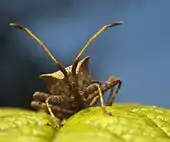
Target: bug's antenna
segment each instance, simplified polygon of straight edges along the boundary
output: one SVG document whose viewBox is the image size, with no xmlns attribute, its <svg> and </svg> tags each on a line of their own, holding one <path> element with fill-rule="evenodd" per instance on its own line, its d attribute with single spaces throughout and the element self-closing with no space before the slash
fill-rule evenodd
<svg viewBox="0 0 170 142">
<path fill-rule="evenodd" d="M 49 56 L 53 61 L 55 65 L 59 68 L 66 78 L 68 76 L 67 72 L 63 66 L 61 65 L 59 61 L 54 58 L 54 57 L 48 49 L 46 45 L 37 37 L 34 35 L 32 31 L 25 27 L 23 27 L 23 26 L 16 23 L 10 23 L 9 25 L 13 27 L 17 28 L 25 32 L 37 42 L 44 50 Z"/>
<path fill-rule="evenodd" d="M 117 21 L 119 22 L 115 22 L 111 24 L 105 25 L 96 32 L 86 43 L 82 49 L 78 54 L 75 59 L 73 63 L 72 69 L 72 73 L 75 74 L 76 74 L 76 69 L 81 56 L 88 46 L 92 43 L 95 38 L 96 38 L 103 32 L 107 29 L 111 27 L 122 25 L 124 23 L 121 21 Z"/>
</svg>

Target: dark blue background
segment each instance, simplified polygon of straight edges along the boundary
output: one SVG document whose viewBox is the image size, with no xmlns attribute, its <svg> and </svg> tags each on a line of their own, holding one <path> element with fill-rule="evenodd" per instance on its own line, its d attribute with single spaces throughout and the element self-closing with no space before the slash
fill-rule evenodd
<svg viewBox="0 0 170 142">
<path fill-rule="evenodd" d="M 10 28 L 8 25 L 9 22 L 18 22 L 28 27 L 47 44 L 50 50 L 55 56 L 59 60 L 66 66 L 71 64 L 76 54 L 82 47 L 90 36 L 102 26 L 111 22 L 120 20 L 124 21 L 124 25 L 120 27 L 110 29 L 104 33 L 97 39 L 93 43 L 87 50 L 83 56 L 90 55 L 92 72 L 96 79 L 104 81 L 111 75 L 119 76 L 123 81 L 123 85 L 117 100 L 120 102 L 138 102 L 152 105 L 152 104 L 166 107 L 170 107 L 170 86 L 169 82 L 170 78 L 170 26 L 170 0 L 164 0 L 103 0 L 57 0 L 53 1 L 39 0 L 34 1 L 20 0 L 13 1 L 7 0 L 0 0 L 0 63 L 1 67 L 0 74 L 0 106 L 13 106 L 28 107 L 32 98 L 32 94 L 37 90 L 41 91 L 45 90 L 44 83 L 38 78 L 38 74 L 52 72 L 56 70 L 55 66 L 41 48 L 30 38 L 24 33 L 18 30 Z"/>
</svg>

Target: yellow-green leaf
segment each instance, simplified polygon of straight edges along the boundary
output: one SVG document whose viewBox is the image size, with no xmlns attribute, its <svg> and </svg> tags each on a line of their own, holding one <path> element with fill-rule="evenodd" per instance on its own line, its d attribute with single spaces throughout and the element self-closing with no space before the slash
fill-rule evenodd
<svg viewBox="0 0 170 142">
<path fill-rule="evenodd" d="M 50 116 L 44 113 L 36 113 L 31 111 L 18 109 L 12 108 L 1 108 L 0 111 L 0 142 L 51 142 L 57 130 L 52 126 L 54 126 L 53 121 Z"/>
<path fill-rule="evenodd" d="M 0 108 L 0 142 L 170 142 L 170 110 L 154 106 L 146 106 L 138 104 L 122 104 L 118 103 L 113 105 L 112 107 L 107 107 L 107 111 L 111 112 L 112 116 L 107 115 L 102 112 L 100 107 L 94 107 L 83 110 L 79 112 L 73 116 L 65 123 L 63 127 L 59 130 L 53 127 L 55 125 L 51 117 L 45 113 L 41 112 L 36 112 L 18 109 L 10 108 Z"/>
<path fill-rule="evenodd" d="M 107 107 L 107 110 L 113 114 L 113 116 L 109 116 L 103 113 L 100 107 L 95 107 L 86 109 L 78 113 L 69 119 L 63 127 L 59 131 L 54 140 L 56 142 L 170 142 L 170 110 L 153 106 L 145 106 L 137 104 L 115 104 L 111 107 Z"/>
</svg>

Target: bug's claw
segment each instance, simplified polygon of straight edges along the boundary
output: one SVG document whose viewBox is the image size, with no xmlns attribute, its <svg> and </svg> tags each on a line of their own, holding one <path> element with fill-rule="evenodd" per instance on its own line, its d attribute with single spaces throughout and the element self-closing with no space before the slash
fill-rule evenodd
<svg viewBox="0 0 170 142">
<path fill-rule="evenodd" d="M 111 112 L 107 111 L 105 107 L 101 107 L 104 114 L 108 115 L 109 116 L 113 116 Z"/>
</svg>

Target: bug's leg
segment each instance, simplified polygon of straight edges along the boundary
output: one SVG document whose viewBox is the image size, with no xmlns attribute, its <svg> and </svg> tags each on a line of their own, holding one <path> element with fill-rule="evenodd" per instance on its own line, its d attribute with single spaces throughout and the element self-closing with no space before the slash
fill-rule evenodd
<svg viewBox="0 0 170 142">
<path fill-rule="evenodd" d="M 95 80 L 93 80 L 86 88 L 83 92 L 83 96 L 86 98 L 86 102 L 89 103 L 94 97 L 94 96 L 98 95 L 98 91 L 95 84 L 93 83 L 97 83 L 101 84 L 99 81 Z M 96 92 L 95 94 L 93 93 Z"/>
<path fill-rule="evenodd" d="M 108 100 L 106 104 L 107 105 L 111 106 L 117 96 L 122 84 L 121 80 L 114 76 L 111 76 L 106 83 L 102 84 L 101 83 L 101 88 L 102 92 L 105 92 L 109 90 L 110 88 L 111 90 L 110 95 Z M 88 88 L 87 87 L 87 92 L 89 92 L 87 100 L 88 103 L 89 101 L 89 106 L 92 106 L 99 100 L 98 91 L 95 90 L 94 86 L 90 86 L 90 84 Z M 114 90 L 115 87 L 117 87 L 115 91 Z"/>
<path fill-rule="evenodd" d="M 107 100 L 106 105 L 111 106 L 112 106 L 113 103 L 116 98 L 117 95 L 115 96 L 115 87 L 111 87 L 113 88 L 110 88 L 110 91 L 109 96 Z M 114 95 L 115 97 L 113 98 L 115 99 L 111 99 Z"/>
<path fill-rule="evenodd" d="M 110 90 L 110 94 L 107 102 L 106 105 L 111 106 L 115 100 L 117 96 L 122 84 L 121 80 L 116 77 L 112 76 L 108 79 L 108 80 L 106 84 L 108 85 L 105 85 L 109 87 L 107 88 L 112 90 Z M 116 85 L 111 85 L 114 84 Z"/>
<path fill-rule="evenodd" d="M 33 95 L 33 99 L 36 101 L 45 102 L 45 100 L 51 95 L 49 94 L 44 92 L 40 92 L 36 91 Z"/>
<path fill-rule="evenodd" d="M 49 102 L 51 104 L 62 104 L 60 103 L 64 102 L 65 98 L 65 95 L 51 95 L 47 93 L 41 92 L 36 92 L 33 94 L 33 98 L 35 101 L 44 102 L 47 100 L 47 97 Z"/>
<path fill-rule="evenodd" d="M 60 123 L 61 123 L 59 119 L 56 117 L 55 116 L 49 103 L 49 98 L 51 97 L 48 97 L 45 102 L 47 107 L 48 111 L 53 119 L 54 121 L 55 126 L 58 128 L 60 127 Z"/>
<path fill-rule="evenodd" d="M 33 97 L 35 101 L 34 100 L 31 104 L 32 107 L 40 109 L 38 108 L 42 108 L 42 109 L 44 108 L 43 103 L 44 101 L 46 106 L 47 107 L 45 107 L 49 113 L 52 117 L 54 121 L 57 126 L 58 127 L 59 127 L 60 121 L 54 114 L 53 111 L 52 106 L 55 106 L 56 108 L 55 104 L 57 104 L 57 105 L 62 103 L 62 101 L 63 103 L 65 99 L 64 95 L 49 95 L 48 93 L 40 92 L 35 92 L 33 96 Z M 50 105 L 50 104 L 54 104 L 55 105 Z M 59 107 L 58 109 L 60 110 Z M 58 114 L 60 114 L 59 112 Z M 62 117 L 62 114 L 61 115 Z"/>
<path fill-rule="evenodd" d="M 98 82 L 92 82 L 91 85 L 96 86 L 98 90 L 96 91 L 98 91 L 98 95 L 100 99 L 101 108 L 104 113 L 108 115 L 112 115 L 106 110 L 104 103 L 104 101 L 101 88 L 101 84 Z M 93 97 L 93 99 L 94 99 L 94 98 Z"/>
<path fill-rule="evenodd" d="M 93 96 L 93 97 L 89 104 L 90 107 L 97 103 L 97 101 L 98 101 L 100 97 L 97 95 L 98 96 Z"/>
<path fill-rule="evenodd" d="M 61 124 L 61 120 L 62 120 L 74 114 L 74 111 L 65 109 L 57 105 L 51 105 L 48 101 L 48 97 L 46 101 L 47 102 L 44 102 L 32 101 L 31 104 L 32 107 L 38 110 L 46 110 L 52 117 L 55 123 L 56 127 L 59 127 Z"/>
<path fill-rule="evenodd" d="M 100 98 L 98 94 L 99 92 L 97 89 L 95 84 L 93 83 L 99 83 L 101 86 L 101 83 L 99 81 L 93 80 L 89 86 L 88 86 L 84 92 L 84 96 L 85 96 L 88 98 L 86 99 L 88 104 L 89 104 L 89 107 L 94 106 L 92 105 L 96 104 L 99 99 Z"/>
<path fill-rule="evenodd" d="M 53 104 L 55 105 L 51 105 L 49 102 L 49 106 L 51 107 L 52 111 L 55 115 L 56 117 L 60 117 L 56 114 L 60 113 L 73 115 L 72 114 L 74 113 L 74 111 L 62 108 L 60 106 Z M 32 101 L 31 104 L 32 107 L 38 110 L 44 110 L 48 111 L 47 106 L 45 102 Z"/>
</svg>

